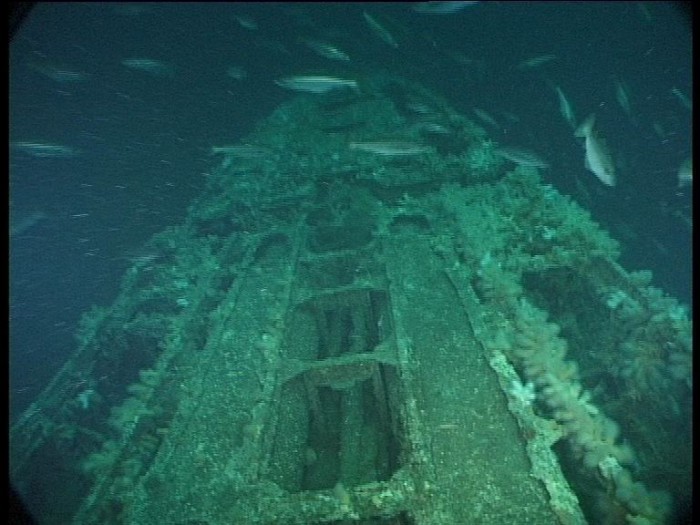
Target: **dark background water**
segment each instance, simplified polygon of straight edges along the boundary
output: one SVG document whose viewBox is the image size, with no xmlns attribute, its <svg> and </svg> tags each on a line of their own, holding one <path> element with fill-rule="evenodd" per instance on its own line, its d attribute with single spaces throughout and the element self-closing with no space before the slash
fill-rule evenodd
<svg viewBox="0 0 700 525">
<path fill-rule="evenodd" d="M 82 152 L 73 158 L 38 158 L 10 149 L 10 210 L 13 221 L 39 212 L 46 217 L 10 239 L 10 312 L 11 416 L 16 417 L 48 382 L 75 347 L 74 333 L 79 317 L 90 305 L 109 305 L 117 294 L 121 275 L 149 236 L 185 218 L 187 204 L 201 189 L 216 160 L 209 155 L 211 145 L 234 144 L 291 94 L 273 83 L 280 76 L 309 73 L 363 76 L 380 70 L 408 77 L 442 93 L 457 110 L 470 115 L 474 106 L 485 110 L 502 124 L 491 136 L 500 143 L 532 148 L 551 161 L 546 180 L 581 203 L 623 244 L 622 263 L 629 269 L 652 269 L 658 285 L 687 304 L 691 297 L 691 188 L 678 189 L 676 175 L 680 163 L 691 155 L 691 114 L 670 91 L 675 87 L 691 97 L 691 26 L 683 6 L 668 3 L 534 2 L 482 2 L 451 15 L 424 15 L 412 11 L 409 4 L 39 4 L 34 8 L 10 45 L 10 140 L 63 144 Z M 572 103 L 579 121 L 593 111 L 621 169 L 618 187 L 604 188 L 583 165 L 583 150 L 559 112 L 559 103 L 550 83 L 560 86 Z M 310 38 L 331 42 L 352 56 L 349 64 L 329 60 L 312 53 L 299 39 Z M 147 58 L 174 65 L 174 76 L 157 76 L 124 67 L 122 59 Z M 380 20 L 398 41 L 398 50 L 389 46 L 368 29 L 363 10 Z M 615 79 L 627 84 L 632 106 L 631 118 L 619 107 L 615 94 Z M 536 69 L 522 71 L 514 67 L 523 60 L 548 53 L 558 58 Z M 56 80 L 41 73 L 49 68 L 81 73 L 80 81 Z M 230 66 L 244 67 L 248 77 L 239 81 L 225 75 Z M 259 28 L 245 29 L 235 17 L 250 16 Z M 456 52 L 470 60 L 467 66 L 449 57 Z"/>
</svg>

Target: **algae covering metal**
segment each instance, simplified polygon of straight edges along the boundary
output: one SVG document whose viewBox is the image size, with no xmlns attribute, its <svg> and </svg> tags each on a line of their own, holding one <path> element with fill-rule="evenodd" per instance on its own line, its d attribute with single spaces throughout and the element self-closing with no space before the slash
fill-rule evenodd
<svg viewBox="0 0 700 525">
<path fill-rule="evenodd" d="M 148 247 L 153 256 L 137 261 L 124 277 L 120 294 L 109 308 L 95 308 L 83 316 L 76 354 L 11 430 L 11 479 L 44 523 L 109 524 L 304 524 L 343 523 L 423 525 L 482 523 L 665 523 L 690 491 L 691 327 L 683 307 L 650 285 L 647 273 L 628 273 L 616 263 L 618 247 L 574 202 L 542 182 L 535 168 L 508 170 L 484 131 L 429 91 L 395 77 L 366 78 L 356 91 L 297 97 L 274 112 L 241 144 L 216 149 L 224 158 L 190 208 L 186 222 L 155 235 Z M 431 108 L 432 127 L 409 109 L 417 104 Z M 65 513 L 54 512 L 50 504 L 59 498 Z"/>
</svg>

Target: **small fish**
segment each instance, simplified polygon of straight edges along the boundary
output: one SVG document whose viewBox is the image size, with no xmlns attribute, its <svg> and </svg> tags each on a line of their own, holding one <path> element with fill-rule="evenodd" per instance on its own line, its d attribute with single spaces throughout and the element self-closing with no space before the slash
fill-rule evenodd
<svg viewBox="0 0 700 525">
<path fill-rule="evenodd" d="M 130 58 L 122 61 L 122 65 L 131 69 L 144 72 L 156 77 L 173 77 L 175 72 L 174 67 L 171 65 L 157 60 L 146 58 Z"/>
<path fill-rule="evenodd" d="M 19 141 L 10 142 L 12 148 L 34 157 L 43 158 L 68 158 L 77 156 L 79 152 L 75 149 L 70 147 L 61 145 L 35 142 Z"/>
<path fill-rule="evenodd" d="M 539 168 L 545 168 L 549 167 L 549 163 L 541 158 L 539 155 L 532 151 L 524 148 L 503 146 L 505 147 L 499 147 L 494 150 L 495 154 L 518 165 Z"/>
<path fill-rule="evenodd" d="M 271 155 L 272 151 L 268 148 L 254 145 L 242 144 L 243 145 L 219 146 L 213 146 L 210 151 L 212 155 L 218 154 L 222 154 L 239 158 L 253 159 L 254 158 L 262 158 Z"/>
<path fill-rule="evenodd" d="M 293 90 L 320 94 L 339 89 L 352 89 L 359 92 L 357 83 L 355 80 L 324 76 L 293 76 L 280 79 L 275 81 L 276 84 L 282 87 Z"/>
<path fill-rule="evenodd" d="M 234 15 L 234 17 L 242 27 L 251 30 L 257 30 L 258 26 L 257 22 L 249 16 L 245 15 Z"/>
<path fill-rule="evenodd" d="M 14 214 L 10 214 L 10 236 L 15 236 L 23 234 L 25 232 L 41 221 L 47 218 L 47 215 L 41 211 L 35 211 L 25 216 L 18 216 Z"/>
<path fill-rule="evenodd" d="M 352 142 L 348 145 L 350 149 L 366 152 L 389 157 L 396 156 L 407 156 L 424 154 L 433 150 L 428 146 L 412 142 L 396 141 L 378 141 L 376 142 Z"/>
<path fill-rule="evenodd" d="M 439 135 L 448 135 L 453 132 L 448 128 L 442 124 L 436 122 L 426 121 L 419 121 L 410 128 L 415 130 L 430 134 Z"/>
<path fill-rule="evenodd" d="M 375 34 L 382 40 L 389 45 L 395 49 L 399 47 L 398 43 L 387 29 L 381 25 L 378 21 L 366 12 L 363 11 L 363 15 L 367 23 Z"/>
<path fill-rule="evenodd" d="M 516 66 L 516 69 L 521 70 L 526 70 L 536 68 L 553 61 L 559 58 L 555 55 L 551 54 L 546 54 L 527 59 L 523 61 Z"/>
<path fill-rule="evenodd" d="M 683 188 L 688 186 L 692 184 L 692 156 L 684 160 L 679 167 L 677 175 L 678 179 L 678 187 Z"/>
<path fill-rule="evenodd" d="M 239 66 L 232 66 L 227 69 L 226 74 L 229 77 L 237 80 L 241 80 L 247 78 L 247 71 L 243 67 Z"/>
<path fill-rule="evenodd" d="M 56 82 L 63 84 L 72 84 L 82 82 L 88 78 L 87 74 L 67 68 L 57 66 L 48 64 L 42 64 L 30 63 L 29 68 Z"/>
<path fill-rule="evenodd" d="M 632 112 L 629 94 L 629 91 L 625 82 L 621 80 L 616 78 L 614 82 L 615 82 L 615 91 L 616 99 L 619 105 L 628 117 L 632 117 Z"/>
<path fill-rule="evenodd" d="M 692 112 L 692 100 L 687 97 L 680 89 L 675 87 L 671 89 L 671 93 L 676 97 L 684 108 Z"/>
<path fill-rule="evenodd" d="M 572 128 L 576 129 L 575 116 L 572 106 L 559 86 L 553 86 L 556 92 L 559 100 L 560 111 L 562 115 Z"/>
<path fill-rule="evenodd" d="M 312 40 L 304 40 L 305 45 L 321 56 L 334 60 L 343 61 L 350 61 L 349 55 L 333 45 L 323 42 Z"/>
<path fill-rule="evenodd" d="M 429 105 L 422 102 L 413 101 L 406 104 L 407 109 L 417 114 L 425 116 L 429 116 L 437 114 L 436 110 Z"/>
<path fill-rule="evenodd" d="M 473 108 L 474 114 L 484 123 L 496 129 L 502 129 L 502 127 L 490 114 L 483 110 L 479 108 Z"/>
<path fill-rule="evenodd" d="M 575 132 L 575 136 L 585 138 L 585 167 L 594 174 L 604 184 L 611 187 L 616 185 L 616 180 L 615 167 L 605 141 L 594 131 L 595 115 L 591 114 L 579 127 Z"/>
<path fill-rule="evenodd" d="M 477 1 L 427 1 L 425 2 L 418 2 L 412 5 L 412 9 L 416 12 L 426 14 L 451 14 L 478 3 Z"/>
</svg>

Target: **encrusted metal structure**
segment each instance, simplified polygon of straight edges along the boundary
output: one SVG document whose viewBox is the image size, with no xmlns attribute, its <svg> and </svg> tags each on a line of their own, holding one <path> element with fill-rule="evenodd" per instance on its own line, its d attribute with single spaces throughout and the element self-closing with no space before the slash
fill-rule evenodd
<svg viewBox="0 0 700 525">
<path fill-rule="evenodd" d="M 477 523 L 665 523 L 690 491 L 691 329 L 683 308 L 650 285 L 647 273 L 629 274 L 616 263 L 617 245 L 574 202 L 543 183 L 535 169 L 512 166 L 494 154 L 495 145 L 484 131 L 427 90 L 396 78 L 375 77 L 361 82 L 360 90 L 298 97 L 276 110 L 244 143 L 215 149 L 223 158 L 203 194 L 192 203 L 185 223 L 155 235 L 148 247 L 153 256 L 134 262 L 113 305 L 85 314 L 75 355 L 11 431 L 11 480 L 43 523 L 110 524 L 370 524 L 435 525 Z"/>
</svg>

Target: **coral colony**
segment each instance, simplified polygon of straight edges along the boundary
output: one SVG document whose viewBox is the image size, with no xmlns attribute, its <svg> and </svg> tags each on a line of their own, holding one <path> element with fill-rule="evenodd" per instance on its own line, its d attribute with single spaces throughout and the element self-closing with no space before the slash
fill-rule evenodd
<svg viewBox="0 0 700 525">
<path fill-rule="evenodd" d="M 481 267 L 481 288 L 487 298 L 498 303 L 499 308 L 507 307 L 513 321 L 494 332 L 491 350 L 502 352 L 513 362 L 527 380 L 527 386 L 514 382 L 509 393 L 523 403 L 531 403 L 535 396 L 532 390 L 536 390 L 545 412 L 556 420 L 568 442 L 572 453 L 588 470 L 597 471 L 614 500 L 613 504 L 621 505 L 629 511 L 628 522 L 639 524 L 662 523 L 670 508 L 670 496 L 664 492 L 650 491 L 640 482 L 634 480 L 630 467 L 635 464 L 635 453 L 629 445 L 620 441 L 620 426 L 591 403 L 590 393 L 583 390 L 577 364 L 565 359 L 568 344 L 559 336 L 561 327 L 547 320 L 547 314 L 525 298 L 514 274 L 502 270 L 490 261 Z M 608 300 L 608 307 L 616 307 L 624 298 L 618 293 Z"/>
</svg>

